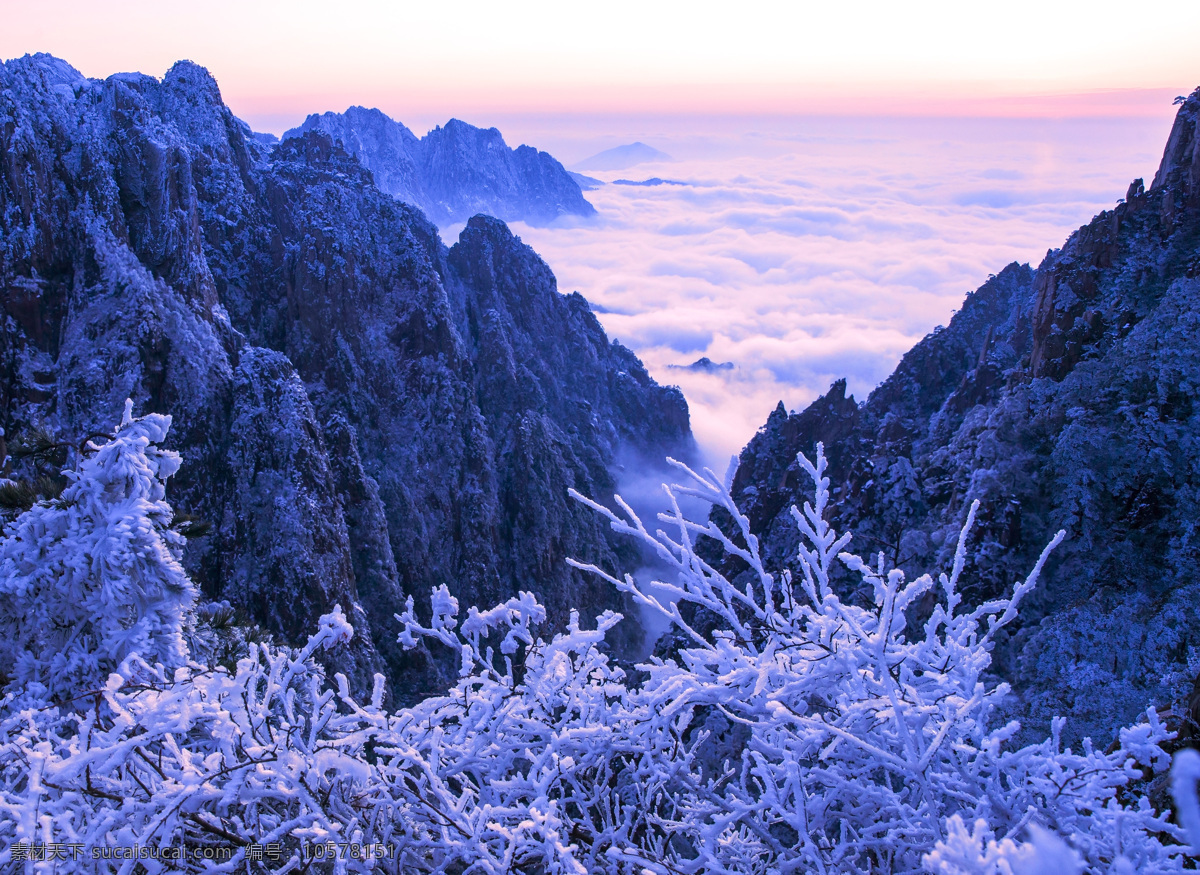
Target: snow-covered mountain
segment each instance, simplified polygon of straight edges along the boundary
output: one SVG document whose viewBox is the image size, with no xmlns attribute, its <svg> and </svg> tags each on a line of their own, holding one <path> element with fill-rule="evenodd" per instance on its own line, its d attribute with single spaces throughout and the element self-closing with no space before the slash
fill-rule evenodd
<svg viewBox="0 0 1200 875">
<path fill-rule="evenodd" d="M 1135 179 L 1123 200 L 1082 227 L 1038 266 L 1011 264 L 969 296 L 948 325 L 919 342 L 862 405 L 845 396 L 844 380 L 799 414 L 778 408 L 743 452 L 735 490 L 777 562 L 793 554 L 796 532 L 788 510 L 809 489 L 795 456 L 825 442 L 843 527 L 854 529 L 857 551 L 882 551 L 910 572 L 948 565 L 966 509 L 974 498 L 981 500 L 981 524 L 967 557 L 974 600 L 999 596 L 1022 575 L 1056 530 L 1066 528 L 1068 539 L 1055 552 L 1037 594 L 1022 610 L 1023 625 L 997 652 L 998 667 L 1022 695 L 1027 729 L 1040 732 L 1054 714 L 1071 716 L 1070 733 L 1108 740 L 1116 726 L 1152 705 L 1176 707 L 1177 726 L 1196 734 L 1186 720 L 1200 645 L 1200 589 L 1194 569 L 1200 557 L 1200 222 L 1200 90 L 1181 105 L 1159 169 L 1149 187 Z"/>
<path fill-rule="evenodd" d="M 736 483 L 677 464 L 666 511 L 640 518 L 611 494 L 617 459 L 690 450 L 686 408 L 679 392 L 654 385 L 631 352 L 609 342 L 580 295 L 559 296 L 548 268 L 497 219 L 475 215 L 449 251 L 421 213 L 378 190 L 369 171 L 320 131 L 266 144 L 230 115 L 206 71 L 181 61 L 160 81 L 136 74 L 89 81 L 61 61 L 41 55 L 0 65 L 0 459 L 0 739 L 0 865 L 70 859 L 54 871 L 236 871 L 674 873 L 1186 874 L 1200 845 L 1200 762 L 1191 714 L 1149 709 L 1108 744 L 1063 745 L 1063 721 L 1027 727 L 1021 744 L 992 663 L 1019 680 L 1031 712 L 1062 704 L 1089 729 L 1111 730 L 1129 703 L 1176 693 L 1194 669 L 1196 522 L 1197 242 L 1200 238 L 1200 91 L 1184 105 L 1156 181 L 1083 229 L 1036 271 L 1013 265 L 970 297 L 953 324 L 922 342 L 862 408 L 835 389 L 800 415 L 778 411 L 746 452 Z M 631 634 L 617 592 L 673 621 L 672 657 L 628 667 L 610 655 Z M 907 569 L 915 558 L 945 560 L 958 543 L 951 571 L 915 577 L 865 553 L 879 546 Z M 622 574 L 645 559 L 611 539 L 620 532 L 654 552 L 663 584 Z M 984 500 L 977 540 L 953 528 L 971 497 Z M 295 647 L 268 640 L 211 597 L 228 599 Z M 1074 544 L 1045 566 L 1048 526 L 1069 528 Z M 778 523 L 783 502 L 805 497 L 790 540 Z M 838 533 L 828 519 L 837 505 L 862 528 Z M 402 698 L 423 700 L 390 709 L 380 668 Z M 793 458 L 820 437 L 835 451 Z M 1001 639 L 1030 606 L 1033 623 Z M 213 523 L 207 537 L 182 507 Z M 793 557 L 794 575 L 766 568 Z"/>
<path fill-rule="evenodd" d="M 170 445 L 184 457 L 171 486 L 170 502 L 212 524 L 210 534 L 191 541 L 184 563 L 206 599 L 228 600 L 283 641 L 303 641 L 318 618 L 339 603 L 359 632 L 341 667 L 369 686 L 370 672 L 383 669 L 401 698 L 427 690 L 434 668 L 397 647 L 395 621 L 406 597 L 446 583 L 469 604 L 489 604 L 520 589 L 537 589 L 558 623 L 575 607 L 590 614 L 624 605 L 609 587 L 566 566 L 566 556 L 626 566 L 636 554 L 565 491 L 611 496 L 618 454 L 689 454 L 691 443 L 686 404 L 677 390 L 657 387 L 630 350 L 609 341 L 581 295 L 560 295 L 549 268 L 499 220 L 476 215 L 449 250 L 422 213 L 379 190 L 370 171 L 321 131 L 309 131 L 271 147 L 229 112 L 208 72 L 180 61 L 160 80 L 134 73 L 89 80 L 61 60 L 37 54 L 0 65 L 0 423 L 10 450 L 33 433 L 76 448 L 87 434 L 112 431 L 130 397 L 136 413 L 171 413 Z M 30 456 L 12 474 L 34 476 L 36 457 Z"/>
<path fill-rule="evenodd" d="M 497 128 L 481 129 L 455 119 L 418 139 L 408 128 L 377 110 L 353 106 L 344 113 L 312 114 L 302 125 L 284 134 L 285 139 L 313 131 L 323 132 L 357 158 L 373 174 L 377 185 L 384 191 L 421 209 L 430 220 L 441 226 L 463 221 L 478 213 L 487 214 L 504 220 L 543 224 L 565 215 L 591 216 L 596 212 L 583 196 L 579 185 L 555 158 L 524 144 L 510 150 Z"/>
</svg>

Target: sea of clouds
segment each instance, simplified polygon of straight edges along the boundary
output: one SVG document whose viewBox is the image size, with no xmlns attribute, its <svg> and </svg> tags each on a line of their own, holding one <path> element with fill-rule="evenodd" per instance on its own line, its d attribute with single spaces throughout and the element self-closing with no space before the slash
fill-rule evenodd
<svg viewBox="0 0 1200 875">
<path fill-rule="evenodd" d="M 781 399 L 789 410 L 801 409 L 842 376 L 860 401 L 890 372 L 907 349 L 951 316 L 967 294 L 1012 261 L 1036 263 L 1096 213 L 1117 203 L 1134 177 L 1152 178 L 1170 126 L 1171 106 L 1158 118 L 1081 120 L 697 118 L 511 121 L 502 127 L 510 143 L 531 142 L 571 165 L 602 149 L 638 140 L 670 154 L 674 160 L 588 174 L 610 183 L 585 194 L 600 213 L 593 220 L 565 220 L 545 228 L 515 223 L 512 228 L 549 263 L 563 292 L 578 290 L 590 301 L 608 333 L 636 351 L 658 381 L 681 386 L 690 404 L 695 432 L 706 458 L 719 467 L 745 444 Z M 678 368 L 702 357 L 735 366 L 709 373 Z M 656 177 L 686 183 L 639 186 L 612 184 L 617 178 L 638 181 Z M 456 238 L 459 226 L 443 230 L 448 240 Z"/>
</svg>

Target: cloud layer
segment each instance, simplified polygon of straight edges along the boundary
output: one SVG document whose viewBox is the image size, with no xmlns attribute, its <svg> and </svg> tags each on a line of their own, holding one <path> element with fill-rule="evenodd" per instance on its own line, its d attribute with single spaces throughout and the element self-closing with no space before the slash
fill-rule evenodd
<svg viewBox="0 0 1200 875">
<path fill-rule="evenodd" d="M 631 129 L 625 142 L 641 139 L 678 160 L 594 175 L 602 179 L 663 177 L 690 184 L 649 186 L 609 185 L 588 193 L 600 218 L 544 228 L 513 227 L 553 268 L 562 291 L 578 290 L 594 303 L 606 330 L 638 353 L 659 381 L 680 385 L 688 399 L 698 440 L 714 464 L 740 449 L 780 399 L 790 409 L 802 408 L 842 375 L 860 400 L 891 371 L 902 354 L 935 326 L 947 322 L 966 294 L 1012 260 L 1036 263 L 1097 211 L 1112 206 L 1135 176 L 1152 177 L 1170 120 L 1169 106 L 1161 119 L 1054 122 L 1001 120 L 797 120 L 707 119 L 663 121 L 659 130 Z M 621 142 L 619 132 L 580 129 L 521 132 L 526 141 L 554 143 L 567 161 Z M 703 356 L 737 367 L 713 374 L 670 369 Z"/>
</svg>

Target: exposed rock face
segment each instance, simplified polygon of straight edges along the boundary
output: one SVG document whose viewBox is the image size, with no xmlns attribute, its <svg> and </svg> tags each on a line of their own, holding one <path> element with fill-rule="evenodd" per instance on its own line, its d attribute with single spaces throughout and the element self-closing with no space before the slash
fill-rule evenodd
<svg viewBox="0 0 1200 875">
<path fill-rule="evenodd" d="M 344 113 L 311 114 L 301 126 L 284 134 L 284 139 L 302 136 L 308 132 L 324 132 L 373 173 L 377 187 L 397 198 L 420 208 L 430 220 L 441 226 L 459 222 L 479 213 L 506 220 L 543 224 L 565 215 L 594 216 L 595 210 L 584 198 L 579 184 L 552 156 L 525 145 L 510 150 L 497 128 L 481 129 L 455 119 L 418 139 L 408 128 L 377 110 L 353 106 Z"/>
<path fill-rule="evenodd" d="M 855 551 L 884 551 L 910 573 L 949 565 L 966 509 L 974 498 L 981 501 L 980 523 L 969 545 L 968 598 L 985 600 L 1024 576 L 1056 529 L 1069 532 L 1021 617 L 1021 626 L 998 649 L 998 668 L 1018 689 L 1027 726 L 1038 732 L 1055 713 L 1071 716 L 1068 732 L 1104 740 L 1146 706 L 1179 703 L 1189 690 L 1200 642 L 1200 589 L 1193 569 L 1200 558 L 1200 404 L 1200 160 L 1199 91 L 1182 105 L 1156 179 L 1149 190 L 1136 179 L 1125 202 L 1097 216 L 1033 270 L 1013 263 L 969 296 L 948 327 L 925 337 L 862 406 L 845 397 L 843 381 L 803 412 L 789 415 L 780 407 L 743 452 L 736 487 L 777 563 L 794 553 L 795 535 L 786 511 L 812 489 L 793 461 L 798 450 L 811 455 L 818 439 L 827 446 L 842 526 L 855 531 Z"/>
<path fill-rule="evenodd" d="M 477 216 L 450 251 L 424 216 L 376 188 L 370 172 L 322 133 L 307 133 L 270 148 L 230 114 L 206 70 L 181 61 L 161 81 L 134 74 L 89 81 L 57 59 L 35 55 L 0 65 L 0 424 L 10 436 L 40 422 L 71 439 L 115 423 L 127 396 L 138 410 L 173 414 L 172 440 L 185 458 L 170 499 L 214 524 L 212 533 L 189 547 L 187 566 L 208 597 L 228 599 L 287 642 L 304 639 L 320 614 L 341 603 L 361 633 L 340 666 L 361 682 L 383 668 L 402 699 L 427 692 L 435 671 L 426 654 L 400 652 L 392 617 L 411 593 L 422 603 L 431 587 L 444 582 L 467 604 L 490 604 L 523 588 L 539 591 L 556 623 L 577 607 L 585 617 L 622 602 L 564 564 L 565 556 L 625 567 L 634 560 L 590 512 L 566 499 L 567 486 L 604 498 L 614 491 L 613 467 L 619 452 L 689 453 L 687 408 L 679 391 L 656 386 L 629 350 L 609 342 L 581 296 L 560 296 L 548 267 L 497 220 Z"/>
</svg>

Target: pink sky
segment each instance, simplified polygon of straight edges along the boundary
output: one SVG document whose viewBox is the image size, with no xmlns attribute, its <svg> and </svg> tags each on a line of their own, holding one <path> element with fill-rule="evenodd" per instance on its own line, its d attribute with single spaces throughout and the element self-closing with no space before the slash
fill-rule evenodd
<svg viewBox="0 0 1200 875">
<path fill-rule="evenodd" d="M 0 28 L 0 59 L 42 50 L 59 55 L 91 77 L 133 70 L 161 76 L 174 60 L 188 57 L 213 71 L 231 108 L 260 129 L 281 131 L 312 111 L 341 110 L 354 103 L 374 106 L 405 120 L 542 112 L 696 112 L 1055 116 L 1152 114 L 1162 99 L 1200 84 L 1200 3 L 1146 0 L 1131 11 L 1127 3 L 1017 0 L 1003 4 L 859 2 L 852 4 L 797 2 L 718 3 L 615 0 L 589 4 L 460 0 L 451 6 L 437 3 L 215 0 L 202 5 L 140 0 L 110 4 L 79 0 L 43 0 L 37 3 L 7 3 Z"/>
</svg>

